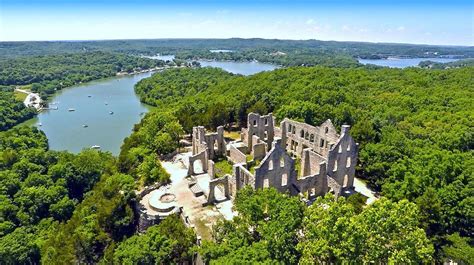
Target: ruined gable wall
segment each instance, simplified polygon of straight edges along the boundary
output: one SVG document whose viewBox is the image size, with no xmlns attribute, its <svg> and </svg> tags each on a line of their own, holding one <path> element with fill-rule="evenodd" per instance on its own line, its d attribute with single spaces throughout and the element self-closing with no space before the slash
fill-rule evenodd
<svg viewBox="0 0 474 265">
<path fill-rule="evenodd" d="M 294 162 L 292 158 L 287 154 L 280 144 L 280 140 L 275 140 L 272 145 L 272 149 L 268 152 L 266 156 L 262 161 L 260 165 L 256 167 L 255 172 L 255 182 L 257 188 L 273 187 L 281 192 L 285 192 L 290 190 L 291 184 L 295 182 L 295 177 Z"/>
<path fill-rule="evenodd" d="M 336 143 L 329 152 L 327 160 L 328 160 L 328 175 L 332 178 L 343 188 L 352 188 L 354 180 L 355 174 L 355 167 L 357 163 L 358 153 L 358 145 L 350 135 L 349 130 L 350 126 L 346 125 L 342 125 L 341 136 Z"/>
</svg>

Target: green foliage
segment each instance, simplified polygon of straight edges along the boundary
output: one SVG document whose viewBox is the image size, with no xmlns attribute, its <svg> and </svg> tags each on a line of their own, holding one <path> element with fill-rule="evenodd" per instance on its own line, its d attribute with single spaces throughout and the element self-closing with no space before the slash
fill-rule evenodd
<svg viewBox="0 0 474 265">
<path fill-rule="evenodd" d="M 196 94 L 206 89 L 210 86 L 232 77 L 233 75 L 221 69 L 207 67 L 200 70 L 199 75 L 185 69 L 177 69 L 173 71 L 165 71 L 158 74 L 154 74 L 152 77 L 141 80 L 135 87 L 135 91 L 139 96 L 141 101 L 151 105 L 159 106 L 159 104 L 170 103 L 165 100 L 172 100 L 177 97 L 179 98 Z M 165 102 L 160 103 L 161 99 Z"/>
<path fill-rule="evenodd" d="M 200 250 L 205 260 L 216 260 L 216 263 L 222 263 L 228 260 L 232 260 L 238 263 L 250 263 L 254 262 L 265 263 L 280 261 L 286 264 L 296 264 L 299 256 L 295 248 L 297 241 L 297 231 L 301 224 L 303 216 L 304 206 L 297 197 L 291 197 L 280 193 L 274 189 L 266 189 L 254 191 L 249 186 L 239 191 L 235 201 L 235 207 L 239 214 L 233 221 L 221 221 L 214 227 L 213 236 L 215 242 L 205 242 Z"/>
<path fill-rule="evenodd" d="M 15 125 L 20 123 L 33 117 L 36 113 L 35 109 L 31 108 L 27 108 L 22 102 L 16 99 L 14 94 L 10 91 L 4 91 L 0 89 L 0 131 L 7 130 Z"/>
<path fill-rule="evenodd" d="M 418 211 L 414 204 L 405 200 L 395 203 L 383 198 L 364 209 L 361 213 L 357 214 L 351 204 L 347 204 L 343 199 L 335 200 L 329 195 L 324 198 L 319 198 L 308 210 L 303 223 L 302 237 L 297 248 L 302 254 L 300 262 L 304 264 L 325 263 L 346 263 L 350 262 L 361 263 L 380 263 L 395 264 L 430 263 L 434 250 L 422 229 L 418 227 Z"/>
<path fill-rule="evenodd" d="M 226 175 L 226 174 L 230 174 L 231 176 L 233 169 L 233 164 L 229 161 L 225 159 L 221 159 L 220 161 L 215 162 L 215 172 L 216 178 L 222 177 Z"/>
<path fill-rule="evenodd" d="M 443 251 L 446 257 L 455 261 L 461 264 L 474 264 L 474 248 L 472 243 L 472 238 L 468 238 L 460 237 L 458 233 L 456 233 L 451 235 L 447 236 L 448 244 L 443 247 Z"/>
<path fill-rule="evenodd" d="M 173 70 L 155 74 L 152 78 L 137 85 L 137 91 L 141 91 L 141 87 L 145 82 L 151 95 L 156 87 L 161 95 L 155 102 L 163 108 L 171 109 L 187 133 L 194 126 L 203 125 L 211 129 L 217 125 L 246 124 L 246 116 L 249 111 L 256 110 L 273 112 L 278 121 L 286 117 L 317 125 L 330 118 L 337 128 L 343 124 L 352 125 L 351 134 L 360 143 L 359 162 L 356 174 L 365 179 L 371 187 L 396 202 L 405 198 L 417 204 L 420 210 L 422 226 L 436 245 L 439 252 L 445 235 L 458 232 L 464 237 L 473 235 L 469 208 L 472 204 L 472 184 L 474 157 L 473 113 L 469 110 L 474 109 L 472 73 L 474 69 L 470 67 L 443 70 L 411 69 L 341 69 L 318 67 L 295 67 L 256 74 L 248 77 L 234 76 L 207 69 L 184 69 L 177 72 Z M 200 79 L 208 85 L 197 92 L 185 93 L 177 96 L 161 85 L 169 77 L 173 77 L 172 84 L 182 84 L 179 91 L 188 91 L 184 81 Z M 205 80 L 219 80 L 216 84 Z"/>
<path fill-rule="evenodd" d="M 129 202 L 134 195 L 134 179 L 128 175 L 118 174 L 109 175 L 105 174 L 94 188 L 76 208 L 71 218 L 65 223 L 60 224 L 56 231 L 50 235 L 41 248 L 41 262 L 45 264 L 59 264 L 66 260 L 69 263 L 97 263 L 102 255 L 105 249 L 116 241 L 121 241 L 124 237 L 129 236 L 134 232 L 134 214 Z"/>
<path fill-rule="evenodd" d="M 71 217 L 76 206 L 83 198 L 84 194 L 90 191 L 101 175 L 113 171 L 116 163 L 109 153 L 103 153 L 92 150 L 85 150 L 76 155 L 64 152 L 48 151 L 48 145 L 44 133 L 35 128 L 23 127 L 14 128 L 0 133 L 0 236 L 0 259 L 9 263 L 18 263 L 23 264 L 38 263 L 40 258 L 40 248 L 48 237 L 50 230 L 54 230 L 58 223 L 67 220 Z"/>
<path fill-rule="evenodd" d="M 182 221 L 178 216 L 174 215 L 168 217 L 157 226 L 153 226 L 147 229 L 146 233 L 139 235 L 135 235 L 125 240 L 117 246 L 114 252 L 114 262 L 118 264 L 177 264 L 191 260 L 193 253 L 192 248 L 196 239 L 195 238 L 194 231 L 190 228 L 186 228 Z"/>
<path fill-rule="evenodd" d="M 72 85 L 106 77 L 114 76 L 118 72 L 124 71 L 129 72 L 161 66 L 165 64 L 163 61 L 115 53 L 99 52 L 86 52 L 84 53 L 78 53 L 54 55 L 48 55 L 0 60 L 0 85 L 32 85 L 32 91 L 39 93 L 42 98 L 45 98 L 58 90 Z"/>
<path fill-rule="evenodd" d="M 474 58 L 474 53 L 471 47 L 420 45 L 380 43 L 323 41 L 317 40 L 290 40 L 260 39 L 256 38 L 250 39 L 234 38 L 230 39 L 165 39 L 143 40 L 118 40 L 84 41 L 24 42 L 0 42 L 0 58 L 13 58 L 23 56 L 28 56 L 73 53 L 82 53 L 90 51 L 121 52 L 119 53 L 156 55 L 157 53 L 164 54 L 175 54 L 180 59 L 193 59 L 202 58 L 226 60 L 256 60 L 264 62 L 270 62 L 286 66 L 303 64 L 307 65 L 322 64 L 333 66 L 350 65 L 356 64 L 354 58 L 361 58 L 378 59 L 396 55 L 412 57 L 426 57 L 443 56 L 455 54 L 465 58 Z M 211 49 L 225 49 L 233 51 L 229 53 L 217 52 L 210 52 Z"/>
<path fill-rule="evenodd" d="M 423 68 L 438 69 L 445 69 L 462 67 L 466 67 L 470 66 L 470 67 L 474 66 L 474 59 L 470 58 L 472 59 L 466 59 L 447 63 L 443 63 L 430 61 L 421 61 L 418 65 L 418 66 Z"/>
<path fill-rule="evenodd" d="M 169 175 L 161 165 L 158 155 L 163 155 L 174 152 L 178 147 L 180 138 L 183 133 L 183 129 L 175 117 L 171 113 L 155 110 L 148 113 L 134 129 L 132 134 L 124 140 L 118 160 L 118 167 L 121 172 L 131 175 L 137 179 L 139 186 L 151 184 L 155 182 L 165 183 L 169 181 Z"/>
</svg>

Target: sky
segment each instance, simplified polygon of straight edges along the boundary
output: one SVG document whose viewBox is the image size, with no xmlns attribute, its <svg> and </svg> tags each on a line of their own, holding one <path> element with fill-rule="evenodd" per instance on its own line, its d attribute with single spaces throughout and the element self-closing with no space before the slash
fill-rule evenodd
<svg viewBox="0 0 474 265">
<path fill-rule="evenodd" d="M 0 0 L 0 41 L 61 40 L 145 39 L 168 38 L 230 38 L 235 37 L 250 38 L 306 39 L 430 44 L 439 45 L 474 45 L 474 1 L 456 0 L 433 0 L 429 1 L 419 0 L 379 1 L 367 0 L 354 1 L 340 0 L 300 0 L 286 1 L 278 0 L 202 1 L 194 0 L 156 1 L 133 0 L 125 1 L 113 0 Z"/>
</svg>

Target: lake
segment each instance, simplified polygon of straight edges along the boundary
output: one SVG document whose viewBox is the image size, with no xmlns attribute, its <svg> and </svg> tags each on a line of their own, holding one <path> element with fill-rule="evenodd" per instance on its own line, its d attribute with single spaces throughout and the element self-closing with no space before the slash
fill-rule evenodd
<svg viewBox="0 0 474 265">
<path fill-rule="evenodd" d="M 44 131 L 49 141 L 50 150 L 65 150 L 75 153 L 95 145 L 99 145 L 103 151 L 108 151 L 117 156 L 124 138 L 131 134 L 133 126 L 140 121 L 143 114 L 147 112 L 149 107 L 141 103 L 134 92 L 134 86 L 139 80 L 151 76 L 152 73 L 142 73 L 134 75 L 110 78 L 91 82 L 67 88 L 59 92 L 52 98 L 50 107 L 58 106 L 58 110 L 50 110 L 42 111 L 36 118 L 29 122 L 34 124 Z M 73 107 L 76 111 L 67 111 Z"/>
<path fill-rule="evenodd" d="M 459 59 L 443 58 L 402 58 L 404 59 L 398 58 L 388 58 L 386 59 L 359 59 L 358 61 L 363 64 L 373 64 L 375 65 L 388 67 L 395 68 L 404 68 L 408 67 L 417 66 L 422 61 L 430 60 L 431 61 L 445 63 L 457 61 Z"/>
<path fill-rule="evenodd" d="M 220 68 L 224 70 L 235 74 L 250 75 L 258 73 L 264 71 L 270 71 L 279 67 L 272 64 L 262 63 L 255 61 L 245 62 L 225 61 L 203 60 L 197 60 L 203 68 L 208 66 L 213 67 Z M 175 55 L 156 55 L 154 56 L 147 56 L 147 58 L 163 60 L 173 60 Z M 230 51 L 228 50 L 212 50 L 215 51 Z"/>
<path fill-rule="evenodd" d="M 250 75 L 258 73 L 264 71 L 270 71 L 278 68 L 278 66 L 271 64 L 262 63 L 253 61 L 251 62 L 244 62 L 222 61 L 210 61 L 198 60 L 202 67 L 207 67 L 207 66 L 220 68 L 224 70 L 235 74 Z"/>
<path fill-rule="evenodd" d="M 46 134 L 51 150 L 65 150 L 76 153 L 85 148 L 89 148 L 94 145 L 99 145 L 103 151 L 108 151 L 115 155 L 119 154 L 123 139 L 131 134 L 134 124 L 138 123 L 143 115 L 150 107 L 141 103 L 134 91 L 134 85 L 139 81 L 152 75 L 151 72 L 104 79 L 66 88 L 55 94 L 49 102 L 53 103 L 50 107 L 58 107 L 58 110 L 46 110 L 39 113 L 37 117 L 24 123 L 37 126 Z M 254 62 L 230 62 L 200 61 L 203 66 L 219 67 L 230 72 L 247 75 L 278 68 L 273 65 Z M 174 56 L 168 55 L 166 56 L 155 56 L 156 59 L 172 60 Z M 71 107 L 76 111 L 68 111 Z"/>
</svg>

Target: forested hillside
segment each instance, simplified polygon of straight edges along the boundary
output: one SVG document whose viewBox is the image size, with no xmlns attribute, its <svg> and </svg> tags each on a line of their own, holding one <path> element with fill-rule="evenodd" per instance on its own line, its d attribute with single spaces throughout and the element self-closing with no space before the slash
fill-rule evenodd
<svg viewBox="0 0 474 265">
<path fill-rule="evenodd" d="M 264 113 L 273 112 L 279 120 L 288 117 L 316 125 L 329 118 L 338 126 L 345 124 L 352 125 L 351 133 L 361 145 L 360 156 L 357 174 L 388 199 L 395 201 L 409 200 L 417 205 L 422 227 L 435 247 L 438 259 L 442 254 L 441 249 L 459 234 L 465 247 L 473 235 L 472 224 L 474 220 L 472 213 L 474 190 L 472 186 L 474 173 L 474 135 L 472 131 L 474 124 L 474 84 L 473 79 L 474 67 L 447 70 L 399 69 L 340 69 L 316 67 L 312 68 L 291 68 L 262 73 L 247 77 L 229 75 L 219 70 L 203 69 L 189 69 L 159 73 L 137 84 L 136 91 L 145 102 L 170 110 L 178 119 L 185 131 L 189 132 L 193 126 L 198 125 L 214 128 L 219 125 L 236 123 L 245 124 L 246 114 L 251 111 Z M 200 85 L 200 80 L 212 80 L 207 83 Z"/>
<path fill-rule="evenodd" d="M 0 131 L 7 130 L 15 125 L 31 118 L 36 114 L 36 110 L 32 108 L 28 108 L 24 105 L 22 101 L 16 99 L 13 92 L 8 88 L 0 89 Z"/>
<path fill-rule="evenodd" d="M 269 55 L 277 51 L 288 53 L 302 51 L 314 55 L 320 54 L 327 55 L 340 54 L 355 58 L 385 58 L 389 56 L 425 57 L 442 56 L 456 56 L 462 58 L 474 58 L 474 51 L 473 47 L 459 46 L 445 46 L 387 43 L 353 42 L 308 40 L 292 40 L 262 39 L 258 38 L 250 39 L 233 38 L 229 39 L 159 39 L 137 40 L 70 41 L 56 41 L 0 42 L 0 58 L 11 58 L 29 56 L 98 51 L 126 53 L 135 55 L 142 54 L 154 55 L 158 53 L 167 54 L 175 54 L 184 57 L 189 55 L 204 58 L 213 58 L 223 56 L 218 53 L 211 54 L 208 50 L 217 50 L 224 49 L 238 52 L 235 56 L 249 55 L 254 54 Z M 230 53 L 224 56 L 234 56 Z"/>
<path fill-rule="evenodd" d="M 106 77 L 114 76 L 120 71 L 131 72 L 138 70 L 147 69 L 164 65 L 163 61 L 144 58 L 121 54 L 101 52 L 89 52 L 87 53 L 80 53 L 26 57 L 11 59 L 4 59 L 0 60 L 0 85 L 7 86 L 12 86 L 31 85 L 31 90 L 38 93 L 44 98 L 53 93 L 57 90 L 80 83 Z"/>
<path fill-rule="evenodd" d="M 203 258 L 217 263 L 236 262 L 268 263 L 282 261 L 289 264 L 323 262 L 342 263 L 346 262 L 423 263 L 451 258 L 469 265 L 474 261 L 472 244 L 474 155 L 473 150 L 474 97 L 473 67 L 441 70 L 423 69 L 392 69 L 295 67 L 247 76 L 234 75 L 214 68 L 174 69 L 158 73 L 137 83 L 136 90 L 142 101 L 159 107 L 147 114 L 125 140 L 118 158 L 90 149 L 75 155 L 65 152 L 49 151 L 45 134 L 34 128 L 18 127 L 0 133 L 0 260 L 15 264 L 104 263 L 172 263 L 190 260 L 196 249 Z M 218 125 L 245 125 L 248 112 L 273 113 L 279 120 L 288 117 L 316 125 L 329 118 L 339 127 L 343 124 L 352 124 L 351 133 L 361 145 L 357 174 L 385 197 L 363 209 L 363 199 L 353 196 L 335 201 L 331 196 L 320 198 L 308 209 L 298 199 L 267 189 L 262 191 L 242 190 L 236 198 L 235 205 L 239 215 L 234 221 L 219 222 L 213 233 L 214 242 L 205 241 L 201 247 L 195 246 L 195 233 L 173 217 L 139 235 L 135 234 L 134 191 L 152 183 L 168 183 L 169 176 L 160 163 L 159 157 L 178 149 L 180 136 L 199 124 L 214 130 Z"/>
<path fill-rule="evenodd" d="M 146 237 L 132 237 L 135 232 L 135 216 L 132 208 L 135 192 L 145 182 L 169 182 L 169 176 L 162 168 L 154 152 L 162 152 L 156 146 L 154 150 L 138 147 L 133 149 L 132 159 L 136 162 L 127 169 L 132 175 L 122 174 L 117 166 L 116 159 L 109 154 L 93 150 L 85 150 L 76 155 L 65 152 L 49 151 L 47 140 L 44 133 L 34 128 L 23 126 L 0 133 L 0 260 L 6 264 L 46 264 L 97 263 L 102 260 L 106 262 L 114 260 L 119 264 L 126 262 L 169 262 L 189 259 L 192 253 L 190 248 L 194 245 L 195 237 L 192 229 L 187 228 L 173 216 L 158 227 L 148 230 Z M 146 134 L 149 139 L 156 139 L 159 128 L 154 133 L 147 129 Z M 163 127 L 172 120 L 163 119 Z M 139 150 L 146 150 L 141 157 Z M 151 121 L 149 116 L 145 121 Z M 119 244 L 128 237 L 131 238 Z"/>
<path fill-rule="evenodd" d="M 84 199 L 84 194 L 90 191 L 103 174 L 109 174 L 113 172 L 114 159 L 111 155 L 91 150 L 82 152 L 76 155 L 64 152 L 49 151 L 46 136 L 40 131 L 35 128 L 19 127 L 0 133 L 0 195 L 1 199 L 0 216 L 0 259 L 7 264 L 30 264 L 39 262 L 40 254 L 39 249 L 48 237 L 50 232 L 56 231 L 59 222 L 68 220 L 72 215 L 76 206 Z"/>
</svg>

